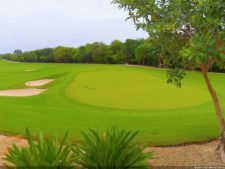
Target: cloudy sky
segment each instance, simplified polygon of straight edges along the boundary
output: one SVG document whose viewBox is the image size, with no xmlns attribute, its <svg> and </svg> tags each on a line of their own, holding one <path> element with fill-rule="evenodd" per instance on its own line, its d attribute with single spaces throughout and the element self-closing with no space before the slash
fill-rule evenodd
<svg viewBox="0 0 225 169">
<path fill-rule="evenodd" d="M 124 22 L 127 15 L 123 10 L 119 10 L 116 5 L 112 5 L 110 0 L 0 0 L 0 53 L 11 52 L 15 49 L 22 49 L 23 51 L 41 48 L 58 46 L 60 45 L 72 47 L 76 47 L 90 42 L 99 41 L 109 43 L 113 40 L 118 39 L 123 41 L 128 38 L 138 38 L 147 37 L 147 33 L 140 31 L 136 31 L 134 24 L 130 21 Z"/>
</svg>

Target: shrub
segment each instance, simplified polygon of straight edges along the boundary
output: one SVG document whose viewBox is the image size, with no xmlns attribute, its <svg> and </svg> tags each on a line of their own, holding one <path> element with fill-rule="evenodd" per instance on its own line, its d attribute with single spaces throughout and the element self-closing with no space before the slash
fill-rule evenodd
<svg viewBox="0 0 225 169">
<path fill-rule="evenodd" d="M 106 131 L 106 133 L 101 135 L 96 131 L 89 129 L 90 133 L 88 134 L 81 132 L 85 140 L 86 144 L 80 145 L 73 147 L 74 156 L 80 158 L 76 158 L 76 163 L 85 168 L 98 169 L 123 169 L 140 168 L 140 169 L 144 168 L 148 168 L 147 159 L 153 155 L 151 154 L 144 154 L 142 150 L 137 146 L 131 143 L 138 133 L 130 131 L 120 130 L 116 127 L 112 127 Z"/>
<path fill-rule="evenodd" d="M 36 168 L 55 168 L 59 169 L 61 168 L 68 167 L 68 168 L 72 166 L 71 157 L 71 146 L 68 144 L 66 142 L 68 136 L 68 132 L 66 132 L 66 133 L 62 140 L 60 144 L 59 143 L 57 136 L 55 138 L 53 142 L 50 138 L 45 139 L 44 140 L 43 135 L 40 131 L 37 142 L 33 141 L 29 130 L 27 128 L 26 133 L 26 138 L 28 142 L 29 146 L 30 147 L 19 148 L 15 145 L 14 144 L 12 148 L 10 148 L 4 159 L 5 160 L 16 166 L 16 167 L 26 169 L 35 167 Z"/>
</svg>

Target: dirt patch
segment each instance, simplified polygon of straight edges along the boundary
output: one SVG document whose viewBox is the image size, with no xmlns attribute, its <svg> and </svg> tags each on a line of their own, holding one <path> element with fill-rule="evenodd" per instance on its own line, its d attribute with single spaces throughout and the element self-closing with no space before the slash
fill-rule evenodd
<svg viewBox="0 0 225 169">
<path fill-rule="evenodd" d="M 42 93 L 48 89 L 33 89 L 29 88 L 31 89 L 22 89 L 6 90 L 0 90 L 0 96 L 5 96 L 18 97 L 33 96 L 38 95 Z"/>
<path fill-rule="evenodd" d="M 216 150 L 219 143 L 218 141 L 212 141 L 212 142 L 201 144 L 193 144 L 184 146 L 172 147 L 152 147 L 145 149 L 145 152 L 155 152 L 155 158 L 149 160 L 150 165 L 155 166 L 168 166 L 197 166 L 217 166 L 215 167 L 221 166 L 225 166 L 225 162 L 224 164 L 220 159 L 220 157 L 218 151 Z"/>
<path fill-rule="evenodd" d="M 20 147 L 27 146 L 27 141 L 24 139 L 17 137 L 12 137 L 1 135 L 0 138 L 0 166 L 2 166 L 4 162 L 2 159 L 4 156 L 8 151 L 8 147 L 10 147 L 14 144 L 18 145 Z"/>
<path fill-rule="evenodd" d="M 53 79 L 41 79 L 43 80 L 29 81 L 25 83 L 26 86 L 30 86 L 34 87 L 37 86 L 35 87 L 39 86 L 42 86 L 51 82 L 55 80 Z"/>
</svg>

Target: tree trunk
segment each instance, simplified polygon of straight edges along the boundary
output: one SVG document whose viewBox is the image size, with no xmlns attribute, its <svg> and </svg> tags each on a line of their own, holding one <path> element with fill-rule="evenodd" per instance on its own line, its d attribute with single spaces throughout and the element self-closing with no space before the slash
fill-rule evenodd
<svg viewBox="0 0 225 169">
<path fill-rule="evenodd" d="M 212 98 L 212 99 L 216 113 L 218 123 L 221 135 L 221 138 L 219 148 L 221 158 L 225 163 L 225 125 L 224 120 L 221 109 L 217 94 L 216 93 L 214 89 L 208 76 L 208 66 L 205 64 L 201 64 L 200 68 L 206 83 L 209 91 Z"/>
<path fill-rule="evenodd" d="M 142 63 L 142 65 L 145 65 L 145 60 L 143 58 Z"/>
<path fill-rule="evenodd" d="M 125 64 L 128 64 L 128 57 L 126 55 L 125 60 Z"/>
<path fill-rule="evenodd" d="M 161 57 L 161 53 L 158 59 L 158 67 L 161 68 L 162 67 L 161 64 L 162 66 Z"/>
</svg>

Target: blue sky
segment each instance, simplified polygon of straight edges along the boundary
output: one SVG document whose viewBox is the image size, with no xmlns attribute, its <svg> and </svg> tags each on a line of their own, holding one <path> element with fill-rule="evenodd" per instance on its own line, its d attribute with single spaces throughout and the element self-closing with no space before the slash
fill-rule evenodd
<svg viewBox="0 0 225 169">
<path fill-rule="evenodd" d="M 64 46 L 75 47 L 96 41 L 99 41 L 109 43 L 113 40 L 118 39 L 123 41 L 128 38 L 140 38 L 147 37 L 146 33 L 142 31 L 136 31 L 134 24 L 130 21 L 124 22 L 128 14 L 122 10 L 119 10 L 116 5 L 111 4 L 111 0 L 0 0 L 0 53 L 11 52 L 15 49 L 21 49 L 24 51 L 48 47 L 55 47 L 60 45 Z"/>
</svg>

